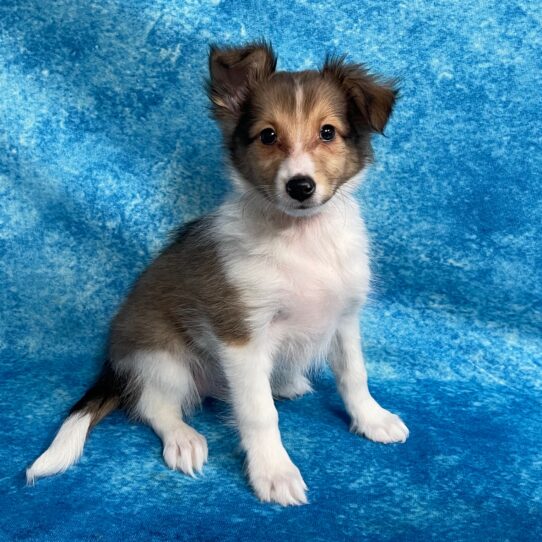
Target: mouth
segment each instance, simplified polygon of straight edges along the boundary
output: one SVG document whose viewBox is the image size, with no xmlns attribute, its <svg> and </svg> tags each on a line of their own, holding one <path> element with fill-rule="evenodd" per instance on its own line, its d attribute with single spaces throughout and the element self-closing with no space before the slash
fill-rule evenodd
<svg viewBox="0 0 542 542">
<path fill-rule="evenodd" d="M 326 201 L 311 204 L 309 203 L 305 203 L 294 206 L 287 206 L 282 202 L 278 202 L 277 206 L 278 210 L 290 216 L 297 217 L 306 217 L 315 215 L 322 211 L 329 199 L 324 200 Z"/>
<path fill-rule="evenodd" d="M 296 217 L 303 216 L 309 216 L 315 214 L 329 201 L 330 197 L 321 202 L 315 201 L 307 201 L 300 203 L 295 202 L 290 198 L 284 198 L 279 195 L 271 193 L 267 191 L 262 191 L 263 197 L 279 211 L 285 214 Z"/>
<path fill-rule="evenodd" d="M 333 196 L 332 195 L 328 197 L 319 202 L 312 203 L 308 203 L 300 204 L 299 206 L 295 207 L 295 209 L 302 210 L 306 210 L 319 208 L 325 206 Z"/>
<path fill-rule="evenodd" d="M 286 199 L 279 197 L 276 198 L 274 202 L 275 207 L 281 212 L 292 217 L 308 217 L 316 215 L 328 208 L 330 200 L 332 200 L 335 194 L 335 190 L 330 194 L 326 194 L 320 201 L 320 197 L 311 198 L 302 202 L 295 202 L 290 198 Z"/>
</svg>

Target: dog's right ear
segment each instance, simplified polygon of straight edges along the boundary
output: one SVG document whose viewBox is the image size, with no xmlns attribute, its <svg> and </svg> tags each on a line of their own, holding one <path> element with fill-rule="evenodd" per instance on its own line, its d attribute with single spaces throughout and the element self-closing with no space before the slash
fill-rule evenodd
<svg viewBox="0 0 542 542">
<path fill-rule="evenodd" d="M 212 45 L 210 49 L 209 60 L 210 78 L 207 85 L 208 94 L 212 104 L 213 114 L 217 120 L 227 123 L 233 123 L 237 121 L 243 104 L 248 95 L 251 85 L 268 77 L 275 72 L 277 59 L 270 45 L 264 42 L 254 42 L 243 47 L 237 48 L 222 48 Z"/>
</svg>

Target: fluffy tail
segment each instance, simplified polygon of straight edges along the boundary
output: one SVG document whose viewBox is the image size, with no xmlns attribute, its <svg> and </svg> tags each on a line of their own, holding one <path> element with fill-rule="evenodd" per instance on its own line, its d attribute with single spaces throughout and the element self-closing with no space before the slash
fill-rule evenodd
<svg viewBox="0 0 542 542">
<path fill-rule="evenodd" d="M 37 478 L 48 476 L 63 472 L 80 458 L 89 430 L 98 423 L 108 414 L 120 406 L 120 384 L 115 374 L 107 363 L 95 383 L 71 409 L 69 415 L 60 428 L 49 448 L 41 455 L 35 461 L 26 471 L 27 484 L 33 484 Z"/>
</svg>

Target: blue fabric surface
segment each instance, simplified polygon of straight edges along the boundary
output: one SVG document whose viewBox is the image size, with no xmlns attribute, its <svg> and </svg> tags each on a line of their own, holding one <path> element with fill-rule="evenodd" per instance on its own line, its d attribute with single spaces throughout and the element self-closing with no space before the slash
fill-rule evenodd
<svg viewBox="0 0 542 542">
<path fill-rule="evenodd" d="M 541 370 L 542 348 L 542 106 L 542 5 L 538 2 L 337 1 L 333 2 L 135 1 L 3 0 L 0 7 L 0 532 L 1 540 L 538 540 L 542 538 Z M 208 116 L 203 87 L 208 42 L 235 43 L 263 36 L 273 41 L 281 69 L 317 68 L 326 52 L 343 52 L 383 74 L 401 76 L 401 97 L 384 138 L 375 139 L 377 161 L 359 195 L 371 237 L 375 284 L 372 299 L 361 320 L 373 392 L 382 405 L 400 413 L 412 432 L 406 445 L 376 445 L 349 433 L 346 415 L 328 373 L 319 378 L 314 395 L 278 404 L 284 441 L 309 486 L 310 506 L 288 509 L 259 504 L 246 485 L 236 437 L 222 405 L 210 401 L 192 422 L 208 439 L 211 457 L 204 476 L 194 481 L 167 469 L 161 459 L 160 440 L 146 427 L 129 423 L 120 412 L 110 416 L 90 436 L 82 461 L 65 474 L 25 488 L 23 470 L 49 442 L 67 410 L 89 384 L 101 363 L 108 323 L 133 280 L 163 246 L 172 228 L 216 206 L 228 191 L 218 130 Z"/>
</svg>

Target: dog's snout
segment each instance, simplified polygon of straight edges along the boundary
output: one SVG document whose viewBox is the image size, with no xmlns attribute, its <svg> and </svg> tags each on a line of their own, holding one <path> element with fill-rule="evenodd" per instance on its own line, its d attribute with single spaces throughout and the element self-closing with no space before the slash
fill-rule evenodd
<svg viewBox="0 0 542 542">
<path fill-rule="evenodd" d="M 316 186 L 315 182 L 310 176 L 296 175 L 289 180 L 286 185 L 286 190 L 290 197 L 300 202 L 304 201 L 309 198 L 315 192 Z"/>
</svg>

